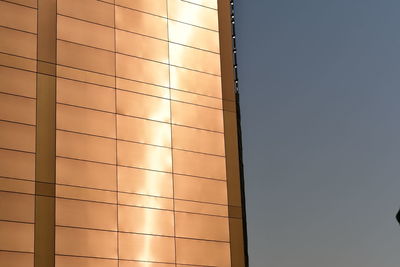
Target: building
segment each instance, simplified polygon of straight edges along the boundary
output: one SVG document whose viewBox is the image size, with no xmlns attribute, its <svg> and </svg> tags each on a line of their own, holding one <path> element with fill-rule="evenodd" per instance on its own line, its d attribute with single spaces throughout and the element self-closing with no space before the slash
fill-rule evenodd
<svg viewBox="0 0 400 267">
<path fill-rule="evenodd" d="M 143 267 L 246 266 L 246 236 L 238 124 L 232 31 L 231 3 L 227 0 L 7 0 L 0 3 L 0 266 L 15 267 Z"/>
</svg>

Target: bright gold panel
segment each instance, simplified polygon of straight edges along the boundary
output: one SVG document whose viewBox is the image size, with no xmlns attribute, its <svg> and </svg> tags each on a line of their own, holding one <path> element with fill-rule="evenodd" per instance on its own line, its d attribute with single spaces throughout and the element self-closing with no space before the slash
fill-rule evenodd
<svg viewBox="0 0 400 267">
<path fill-rule="evenodd" d="M 116 121 L 115 114 L 75 107 L 59 104 L 57 104 L 57 129 L 67 130 L 72 131 L 90 134 L 107 137 L 116 138 L 115 119 Z"/>
<path fill-rule="evenodd" d="M 6 220 L 26 222 L 34 222 L 34 196 L 30 195 L 12 193 L 4 192 L 0 192 L 0 220 Z M 2 190 L 6 190 L 5 188 L 1 187 Z"/>
<path fill-rule="evenodd" d="M 32 254 L 21 253 L 0 251 L 0 262 L 3 266 L 12 267 L 34 267 L 34 261 L 33 259 L 34 255 Z"/>
<path fill-rule="evenodd" d="M 75 229 L 64 227 L 56 227 L 56 253 L 59 254 L 69 255 L 84 256 L 98 257 L 105 258 L 117 258 L 117 233 L 115 232 L 93 230 Z"/>
<path fill-rule="evenodd" d="M 116 167 L 112 165 L 88 162 L 84 161 L 67 159 L 61 158 L 56 158 L 56 175 L 57 183 L 62 184 L 72 185 L 95 188 L 112 190 L 116 190 Z"/>
<path fill-rule="evenodd" d="M 170 64 L 191 69 L 218 75 L 221 73 L 220 66 L 220 58 L 219 54 L 204 51 L 188 47 L 172 43 L 169 46 Z"/>
<path fill-rule="evenodd" d="M 218 155 L 225 155 L 224 139 L 224 135 L 220 133 L 211 132 L 192 128 L 173 125 L 172 130 L 173 142 L 174 148 L 206 153 Z"/>
<path fill-rule="evenodd" d="M 36 73 L 31 72 L 0 66 L 0 80 L 2 81 L 0 84 L 0 92 L 4 92 L 23 96 L 32 97 L 36 97 Z"/>
<path fill-rule="evenodd" d="M 215 0 L 185 0 L 186 2 L 190 2 L 196 4 L 211 8 L 216 9 L 218 8 L 218 4 L 217 2 L 219 1 Z"/>
<path fill-rule="evenodd" d="M 0 43 L 0 52 L 10 53 L 11 54 L 26 57 L 33 59 L 36 58 L 36 48 L 37 36 L 33 34 L 9 29 L 0 27 L 0 40 L 2 40 Z"/>
<path fill-rule="evenodd" d="M 92 258 L 80 257 L 58 256 L 55 257 L 56 266 L 59 267 L 118 267 L 118 260 L 100 259 Z"/>
<path fill-rule="evenodd" d="M 174 242 L 174 238 L 145 235 L 135 234 L 119 233 L 119 246 L 120 258 L 130 260 L 153 261 L 157 262 L 174 263 L 175 255 Z"/>
<path fill-rule="evenodd" d="M 125 8 L 117 6 L 115 8 L 115 18 L 116 28 L 142 34 L 149 36 L 167 40 L 167 20 L 164 18 Z"/>
<path fill-rule="evenodd" d="M 128 79 L 139 81 L 161 86 L 168 87 L 169 85 L 169 70 L 168 65 L 146 60 L 124 55 L 118 54 L 116 56 L 116 66 L 117 76 Z"/>
<path fill-rule="evenodd" d="M 25 179 L 33 180 L 35 177 L 35 154 L 20 152 L 4 150 L 0 149 L 0 159 L 1 157 L 0 166 L 0 176 Z"/>
<path fill-rule="evenodd" d="M 117 78 L 116 81 L 116 86 L 117 88 L 125 90 L 144 94 L 156 96 L 164 98 L 169 98 L 169 89 L 164 87 L 157 86 L 129 80 L 125 79 Z"/>
<path fill-rule="evenodd" d="M 144 95 L 117 90 L 117 114 L 127 115 L 154 120 L 165 122 L 170 122 L 170 104 L 169 100 Z"/>
<path fill-rule="evenodd" d="M 37 64 L 36 60 L 31 59 L 23 58 L 16 56 L 5 54 L 1 54 L 0 52 L 0 62 L 2 62 L 2 65 L 17 68 L 23 70 L 27 70 L 32 72 L 37 72 L 36 71 L 36 64 Z M 34 73 L 33 74 L 36 76 L 36 74 Z M 6 90 L 8 89 L 3 89 Z"/>
<path fill-rule="evenodd" d="M 88 228 L 108 230 L 117 230 L 117 206 L 115 205 L 82 201 L 63 199 L 56 199 L 56 225 L 66 226 L 70 226 Z"/>
<path fill-rule="evenodd" d="M 112 191 L 108 191 L 85 188 L 77 187 L 70 186 L 56 185 L 56 195 L 61 198 L 65 198 L 79 200 L 95 201 L 100 202 L 112 204 L 117 204 L 117 193 Z"/>
<path fill-rule="evenodd" d="M 216 181 L 214 180 L 197 178 L 179 175 L 174 174 L 175 197 L 179 199 L 208 202 L 214 203 L 223 204 L 227 205 L 227 185 L 225 181 Z"/>
<path fill-rule="evenodd" d="M 170 20 L 168 23 L 169 37 L 169 41 L 181 44 L 198 48 L 214 52 L 219 53 L 219 37 L 218 32 L 216 32 L 209 30 L 182 23 L 175 21 Z"/>
<path fill-rule="evenodd" d="M 58 40 L 57 43 L 57 59 L 59 64 L 68 66 L 80 69 L 89 70 L 91 71 L 109 75 L 115 75 L 115 54 L 111 52 L 89 47 L 79 45 Z"/>
<path fill-rule="evenodd" d="M 33 99 L 3 94 L 0 93 L 0 119 L 5 120 L 18 122 L 30 124 L 35 124 L 36 118 L 35 114 L 36 112 L 36 101 Z"/>
<path fill-rule="evenodd" d="M 220 77 L 203 73 L 198 72 L 176 67 L 170 66 L 171 88 L 178 89 L 194 93 L 220 98 L 222 97 L 221 86 L 221 81 Z"/>
<path fill-rule="evenodd" d="M 202 27 L 218 31 L 218 11 L 214 10 L 189 3 L 184 1 L 178 0 L 168 0 L 168 17 L 175 20 Z"/>
<path fill-rule="evenodd" d="M 154 209 L 140 208 L 136 207 L 120 206 L 118 208 L 118 230 L 125 232 L 129 232 L 149 234 L 163 235 L 172 236 L 174 235 L 174 215 L 172 211 L 166 211 Z"/>
<path fill-rule="evenodd" d="M 133 1 L 129 0 L 115 0 L 115 4 L 134 9 L 138 10 L 143 11 L 161 16 L 166 16 L 166 1 L 164 0 L 154 0 L 150 1 L 146 0 L 137 0 Z"/>
<path fill-rule="evenodd" d="M 37 13 L 34 9 L 1 1 L 0 4 L 0 13 L 2 14 L 0 17 L 0 25 L 29 32 L 36 33 L 36 29 L 37 23 L 36 19 L 37 17 Z"/>
<path fill-rule="evenodd" d="M 201 215 L 177 212 L 176 214 L 175 212 L 176 234 L 177 237 L 182 237 L 204 239 L 211 240 L 224 241 L 229 242 L 229 229 L 228 218 L 213 216 Z"/>
<path fill-rule="evenodd" d="M 170 173 L 166 173 L 153 171 L 139 169 L 123 167 L 118 166 L 118 190 L 124 192 L 128 192 L 149 195 L 168 197 L 172 197 L 173 193 L 172 182 L 172 176 Z"/>
<path fill-rule="evenodd" d="M 164 209 L 173 211 L 173 199 L 160 197 L 142 195 L 138 194 L 128 193 L 123 193 L 119 192 L 118 195 L 118 202 L 119 204 L 142 207 L 145 208 Z"/>
<path fill-rule="evenodd" d="M 213 97 L 205 96 L 197 94 L 195 94 L 183 91 L 171 89 L 171 100 L 176 100 L 180 102 L 184 102 L 203 106 L 210 107 L 218 109 L 222 109 L 223 108 L 222 103 L 222 99 L 217 98 Z"/>
<path fill-rule="evenodd" d="M 170 147 L 171 143 L 171 127 L 169 124 L 152 121 L 125 116 L 117 115 L 117 129 L 118 139 L 128 140 L 142 143 L 151 144 Z"/>
<path fill-rule="evenodd" d="M 115 87 L 115 77 L 92 72 L 88 71 L 80 70 L 68 67 L 57 65 L 57 76 L 60 77 L 84 82 L 111 87 Z"/>
<path fill-rule="evenodd" d="M 9 178 L 11 179 L 5 178 L 0 178 L 0 188 L 5 191 L 16 192 L 32 194 L 36 193 L 35 192 L 35 185 L 33 181 L 24 180 L 20 180 Z"/>
<path fill-rule="evenodd" d="M 171 154 L 171 150 L 168 148 L 152 146 L 122 141 L 117 141 L 118 149 L 117 147 L 118 155 L 118 164 L 128 166 L 141 168 L 158 171 L 171 172 L 172 163 Z"/>
<path fill-rule="evenodd" d="M 35 130 L 36 130 L 34 126 L 23 125 L 15 123 L 11 123 L 0 121 L 0 147 L 25 151 L 31 152 L 35 152 Z"/>
<path fill-rule="evenodd" d="M 78 43 L 86 45 L 105 49 L 114 51 L 114 29 L 109 27 L 99 25 L 63 16 L 57 15 L 57 38 L 64 40 Z"/>
<path fill-rule="evenodd" d="M 0 250 L 33 252 L 34 246 L 34 237 L 33 239 L 34 231 L 34 224 L 17 223 L 0 221 Z"/>
<path fill-rule="evenodd" d="M 223 132 L 224 130 L 223 119 L 223 115 L 222 110 L 213 109 L 179 102 L 172 101 L 172 123 L 176 124 L 214 131 Z"/>
<path fill-rule="evenodd" d="M 116 146 L 116 141 L 111 139 L 99 137 L 83 135 L 83 134 L 70 133 L 62 131 L 57 131 L 57 145 L 57 155 L 60 156 L 69 157 L 78 159 L 82 159 L 100 162 L 112 164 L 115 164 L 116 160 L 116 154 L 115 150 Z"/>
<path fill-rule="evenodd" d="M 168 63 L 168 42 L 157 39 L 152 38 L 141 35 L 119 30 L 116 30 L 116 42 L 117 52 L 130 55 L 153 60 L 158 61 L 164 63 Z"/>
<path fill-rule="evenodd" d="M 204 265 L 211 266 L 226 267 L 230 267 L 230 248 L 229 243 L 217 242 L 195 240 L 191 240 L 178 238 L 177 237 L 176 242 L 177 252 L 176 250 L 177 258 L 177 263 L 184 264 Z M 207 254 L 207 257 L 203 256 Z"/>
<path fill-rule="evenodd" d="M 228 217 L 228 207 L 226 206 L 221 205 L 209 204 L 194 202 L 181 200 L 175 200 L 175 211 L 179 211 L 193 213 L 207 214 L 212 215 L 223 216 Z"/>
<path fill-rule="evenodd" d="M 93 0 L 57 0 L 57 9 L 58 13 L 77 18 L 113 27 L 114 25 L 114 6 L 110 4 L 105 3 L 101 1 Z"/>
<path fill-rule="evenodd" d="M 120 260 L 119 265 L 119 267 L 175 267 L 175 264 L 166 264 L 158 263 L 142 262 L 130 261 L 126 261 Z"/>
<path fill-rule="evenodd" d="M 223 157 L 207 155 L 196 153 L 177 150 L 173 150 L 173 156 L 174 172 L 178 174 L 183 174 L 197 176 L 212 178 L 216 179 L 225 180 L 226 178 L 225 162 L 225 158 Z"/>
<path fill-rule="evenodd" d="M 115 89 L 107 87 L 99 86 L 82 82 L 75 81 L 59 78 L 57 78 L 57 102 L 85 107 L 112 112 L 115 112 Z"/>
</svg>

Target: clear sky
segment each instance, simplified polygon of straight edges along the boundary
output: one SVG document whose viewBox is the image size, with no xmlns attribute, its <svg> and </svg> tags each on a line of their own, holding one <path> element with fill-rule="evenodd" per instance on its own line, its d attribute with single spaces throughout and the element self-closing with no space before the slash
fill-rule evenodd
<svg viewBox="0 0 400 267">
<path fill-rule="evenodd" d="M 241 99 L 248 223 L 250 267 L 400 267 L 400 226 L 395 223 L 395 214 L 400 206 L 400 0 L 236 0 L 239 76 Z"/>
</svg>

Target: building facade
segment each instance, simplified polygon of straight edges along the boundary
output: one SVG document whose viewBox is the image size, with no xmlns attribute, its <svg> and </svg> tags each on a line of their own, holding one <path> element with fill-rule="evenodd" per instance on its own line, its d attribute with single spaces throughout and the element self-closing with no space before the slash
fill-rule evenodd
<svg viewBox="0 0 400 267">
<path fill-rule="evenodd" d="M 235 60 L 231 3 L 224 0 L 0 0 L 0 267 L 156 267 L 247 266 L 244 201 L 234 64 Z"/>
</svg>

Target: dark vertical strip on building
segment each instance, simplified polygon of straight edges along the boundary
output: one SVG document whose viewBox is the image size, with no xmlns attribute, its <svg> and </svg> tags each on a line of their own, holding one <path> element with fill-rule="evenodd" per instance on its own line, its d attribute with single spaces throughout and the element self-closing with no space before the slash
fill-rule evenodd
<svg viewBox="0 0 400 267">
<path fill-rule="evenodd" d="M 37 51 L 37 110 L 36 119 L 37 123 L 36 134 L 36 152 L 35 187 L 35 212 L 34 267 L 55 267 L 55 181 L 56 125 L 56 62 L 57 4 L 57 0 L 38 0 L 38 28 Z"/>
</svg>

